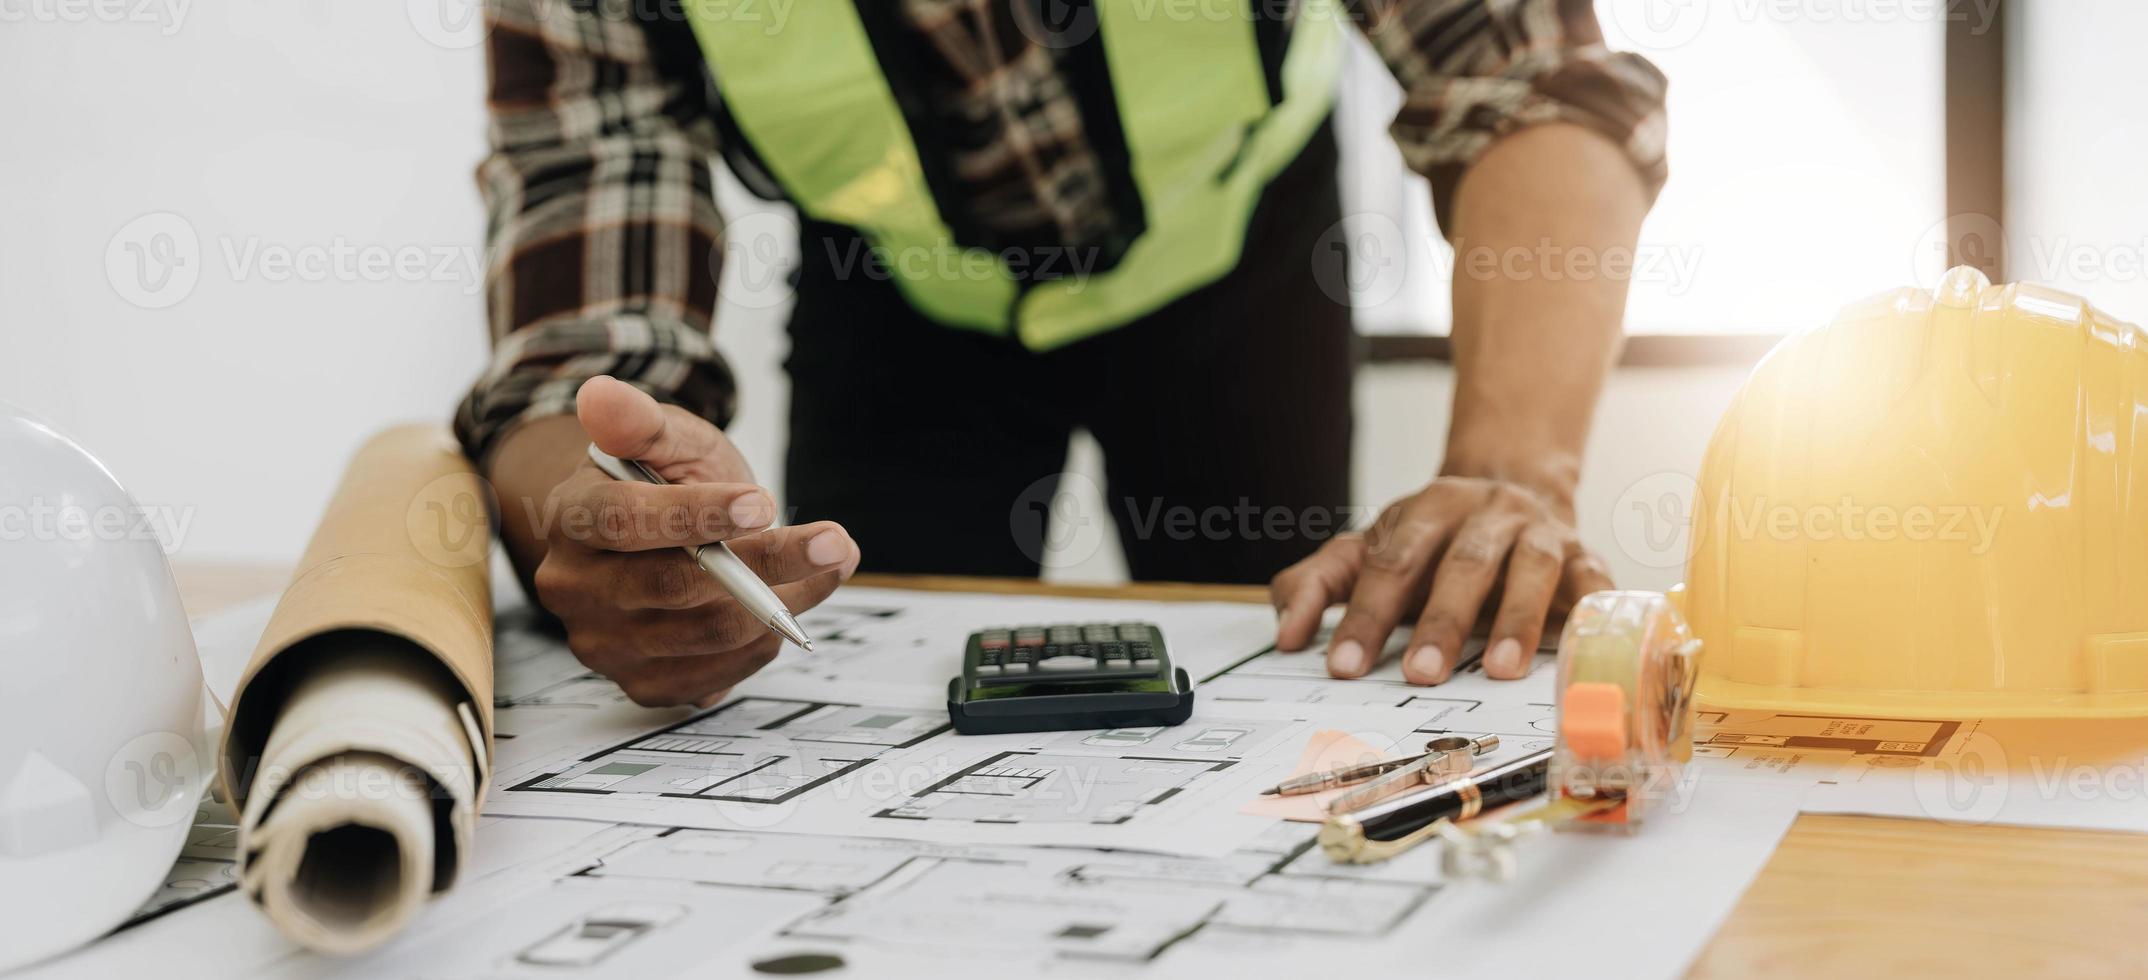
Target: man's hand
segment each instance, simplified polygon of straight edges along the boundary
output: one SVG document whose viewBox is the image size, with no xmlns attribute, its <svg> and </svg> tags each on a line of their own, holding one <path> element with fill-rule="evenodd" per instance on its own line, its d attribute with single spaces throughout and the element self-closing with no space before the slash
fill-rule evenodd
<svg viewBox="0 0 2148 980">
<path fill-rule="evenodd" d="M 551 491 L 541 559 L 530 576 L 535 595 L 566 627 L 570 648 L 587 667 L 615 681 L 639 705 L 711 704 L 775 657 L 782 643 L 680 549 L 723 540 L 766 582 L 793 612 L 805 611 L 827 598 L 856 568 L 861 554 L 842 527 L 830 522 L 775 528 L 776 506 L 768 492 L 754 484 L 749 467 L 722 430 L 678 406 L 660 405 L 643 392 L 613 378 L 597 377 L 584 384 L 576 397 L 581 431 L 603 452 L 648 464 L 674 485 L 656 486 L 612 481 L 584 457 Z"/>
<path fill-rule="evenodd" d="M 1446 475 L 1416 494 L 1391 504 L 1367 532 L 1340 536 L 1274 578 L 1270 590 L 1279 615 L 1277 648 L 1290 653 L 1308 646 L 1326 609 L 1340 600 L 1349 602 L 1328 649 L 1328 671 L 1337 678 L 1355 678 L 1370 672 L 1393 630 L 1409 616 L 1417 621 L 1403 660 L 1403 674 L 1413 684 L 1439 684 L 1449 677 L 1466 637 L 1485 611 L 1494 610 L 1484 668 L 1491 678 L 1510 679 L 1527 676 L 1548 616 L 1565 611 L 1582 595 L 1612 586 L 1600 562 L 1578 543 L 1569 505 L 1514 483 Z"/>
<path fill-rule="evenodd" d="M 1526 676 L 1549 615 L 1567 610 L 1579 597 L 1612 585 L 1600 561 L 1580 546 L 1574 530 L 1573 497 L 1595 401 L 1618 350 L 1627 279 L 1606 260 L 1631 253 L 1649 200 L 1620 146 L 1579 124 L 1548 123 L 1524 128 L 1495 141 L 1463 175 L 1455 191 L 1451 232 L 1457 253 L 1498 257 L 1497 274 L 1452 277 L 1455 393 L 1442 475 L 1424 490 L 1390 505 L 1367 533 L 1335 539 L 1272 582 L 1279 615 L 1278 649 L 1294 652 L 1309 644 L 1327 606 L 1349 602 L 1327 654 L 1331 675 L 1352 679 L 1370 671 L 1394 628 L 1413 615 L 1417 622 L 1402 665 L 1412 683 L 1438 684 L 1450 676 L 1464 639 L 1485 611 L 1494 612 L 1483 668 L 1494 679 Z M 1574 274 L 1583 258 L 1594 272 Z"/>
</svg>

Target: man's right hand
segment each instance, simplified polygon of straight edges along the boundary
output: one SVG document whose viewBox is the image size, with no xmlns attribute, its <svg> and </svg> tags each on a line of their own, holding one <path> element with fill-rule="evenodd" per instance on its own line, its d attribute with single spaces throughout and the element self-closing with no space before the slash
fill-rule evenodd
<svg viewBox="0 0 2148 980">
<path fill-rule="evenodd" d="M 775 528 L 776 505 L 724 433 L 710 422 L 678 406 L 661 405 L 638 389 L 606 376 L 586 381 L 576 397 L 580 434 L 560 426 L 503 444 L 495 474 L 505 502 L 513 500 L 510 478 L 567 469 L 559 454 L 571 450 L 580 460 L 554 485 L 541 512 L 549 519 L 518 529 L 512 503 L 503 515 L 518 560 L 540 556 L 529 578 L 538 601 L 564 623 L 570 648 L 587 667 L 615 681 L 639 705 L 711 704 L 775 657 L 782 643 L 681 549 L 724 540 L 796 614 L 825 600 L 857 567 L 860 551 L 844 530 L 832 521 Z M 642 460 L 673 485 L 659 486 L 611 481 L 582 452 L 587 442 L 616 457 Z M 530 463 L 531 453 L 543 453 L 544 466 Z"/>
</svg>

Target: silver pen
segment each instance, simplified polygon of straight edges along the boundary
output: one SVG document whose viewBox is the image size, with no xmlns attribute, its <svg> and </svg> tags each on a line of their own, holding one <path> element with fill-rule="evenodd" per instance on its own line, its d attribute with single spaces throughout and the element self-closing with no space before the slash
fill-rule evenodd
<svg viewBox="0 0 2148 980">
<path fill-rule="evenodd" d="M 749 612 L 772 631 L 806 650 L 813 649 L 813 643 L 781 600 L 725 543 L 719 541 L 706 545 L 686 545 L 683 549 Z M 669 482 L 638 460 L 623 460 L 605 453 L 591 443 L 587 453 L 599 469 L 615 480 L 667 486 Z"/>
</svg>

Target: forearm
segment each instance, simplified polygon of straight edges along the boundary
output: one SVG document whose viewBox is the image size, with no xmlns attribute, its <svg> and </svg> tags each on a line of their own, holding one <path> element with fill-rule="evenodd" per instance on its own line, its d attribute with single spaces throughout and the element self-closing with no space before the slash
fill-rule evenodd
<svg viewBox="0 0 2148 980">
<path fill-rule="evenodd" d="M 1491 477 L 1521 483 L 1569 507 L 1596 401 L 1618 350 L 1634 247 L 1649 196 L 1625 153 L 1603 136 L 1577 125 L 1555 123 L 1526 128 L 1496 141 L 1462 176 L 1454 196 L 1453 354 L 1456 383 L 1443 474 Z"/>
</svg>

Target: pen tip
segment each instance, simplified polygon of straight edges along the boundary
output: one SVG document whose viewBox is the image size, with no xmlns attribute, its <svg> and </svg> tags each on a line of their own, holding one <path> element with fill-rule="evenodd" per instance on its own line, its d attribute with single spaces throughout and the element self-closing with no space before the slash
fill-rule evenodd
<svg viewBox="0 0 2148 980">
<path fill-rule="evenodd" d="M 1261 791 L 1259 795 L 1266 796 L 1279 795 L 1280 787 L 1272 787 Z"/>
<path fill-rule="evenodd" d="M 777 613 L 770 624 L 783 637 L 806 651 L 813 650 L 813 643 L 794 618 L 786 611 Z"/>
</svg>

